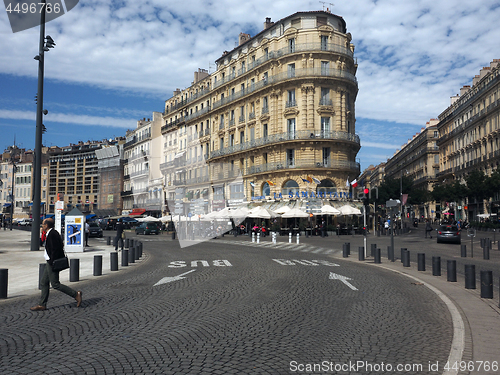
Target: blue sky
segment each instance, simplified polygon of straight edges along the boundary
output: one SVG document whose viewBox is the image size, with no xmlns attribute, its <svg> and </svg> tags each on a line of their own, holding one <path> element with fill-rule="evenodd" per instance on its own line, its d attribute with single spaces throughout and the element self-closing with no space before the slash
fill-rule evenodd
<svg viewBox="0 0 500 375">
<path fill-rule="evenodd" d="M 44 136 L 44 144 L 62 146 L 82 140 L 99 140 L 125 134 L 125 130 L 134 128 L 138 119 L 151 117 L 153 111 L 163 112 L 164 101 L 170 97 L 174 89 L 187 87 L 193 79 L 193 72 L 200 68 L 214 71 L 214 62 L 224 51 L 233 49 L 240 32 L 255 34 L 260 32 L 267 16 L 276 21 L 297 11 L 322 10 L 324 5 L 318 1 L 256 1 L 241 3 L 227 0 L 170 2 L 154 0 L 140 2 L 88 0 L 82 1 L 71 11 L 46 25 L 46 34 L 51 35 L 57 45 L 45 55 L 44 107 L 50 112 L 43 120 L 48 131 Z M 463 85 L 469 84 L 481 68 L 500 56 L 499 39 L 500 1 L 484 0 L 480 2 L 437 0 L 418 0 L 411 2 L 396 0 L 358 0 L 330 6 L 332 12 L 343 17 L 352 36 L 359 67 L 357 73 L 359 92 L 356 103 L 356 133 L 360 136 L 362 148 L 358 154 L 362 169 L 386 160 L 432 118 L 436 118 L 450 103 L 450 97 L 457 94 Z M 21 147 L 33 148 L 35 137 L 35 96 L 37 89 L 37 61 L 32 58 L 38 54 L 39 27 L 12 34 L 5 9 L 0 9 L 0 144 L 2 150 L 16 141 Z"/>
</svg>

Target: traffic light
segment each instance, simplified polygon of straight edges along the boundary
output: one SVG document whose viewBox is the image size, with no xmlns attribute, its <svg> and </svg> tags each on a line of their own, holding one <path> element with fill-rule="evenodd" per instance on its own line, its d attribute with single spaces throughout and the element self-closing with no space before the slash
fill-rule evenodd
<svg viewBox="0 0 500 375">
<path fill-rule="evenodd" d="M 364 205 L 366 208 L 369 204 L 369 190 L 368 188 L 364 188 L 363 206 Z"/>
</svg>

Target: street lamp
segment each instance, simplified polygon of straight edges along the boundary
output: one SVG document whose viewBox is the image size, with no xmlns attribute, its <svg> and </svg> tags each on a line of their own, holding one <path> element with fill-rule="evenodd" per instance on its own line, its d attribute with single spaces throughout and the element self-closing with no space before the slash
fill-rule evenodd
<svg viewBox="0 0 500 375">
<path fill-rule="evenodd" d="M 38 61 L 38 84 L 37 99 L 36 122 L 35 156 L 34 163 L 34 179 L 32 215 L 33 219 L 31 237 L 31 251 L 39 251 L 39 238 L 41 198 L 41 176 L 42 154 L 42 135 L 45 129 L 42 120 L 43 115 L 48 113 L 43 108 L 43 92 L 44 70 L 44 53 L 55 47 L 55 42 L 49 35 L 45 36 L 45 24 L 46 0 L 41 0 L 42 8 L 40 25 L 39 54 L 34 59 Z"/>
</svg>

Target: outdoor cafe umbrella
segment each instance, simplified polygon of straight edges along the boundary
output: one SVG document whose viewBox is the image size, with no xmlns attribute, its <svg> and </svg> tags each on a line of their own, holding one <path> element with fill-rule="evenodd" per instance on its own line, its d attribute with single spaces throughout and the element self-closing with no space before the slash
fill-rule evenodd
<svg viewBox="0 0 500 375">
<path fill-rule="evenodd" d="M 310 214 L 301 210 L 297 208 L 294 208 L 289 210 L 280 217 L 285 218 L 307 218 L 311 215 Z"/>
<path fill-rule="evenodd" d="M 349 205 L 345 205 L 341 207 L 340 208 L 340 214 L 345 215 L 360 215 L 362 214 L 360 210 L 356 208 Z"/>
<path fill-rule="evenodd" d="M 328 215 L 339 215 L 342 213 L 339 210 L 329 205 L 325 205 L 321 207 L 321 214 Z"/>
<path fill-rule="evenodd" d="M 161 220 L 159 219 L 151 216 L 147 216 L 145 217 L 136 219 L 138 220 L 136 221 L 143 222 L 157 222 Z"/>
<path fill-rule="evenodd" d="M 273 211 L 268 209 L 261 206 L 258 206 L 250 211 L 247 216 L 247 217 L 251 218 L 270 219 L 279 216 L 278 214 Z"/>
</svg>

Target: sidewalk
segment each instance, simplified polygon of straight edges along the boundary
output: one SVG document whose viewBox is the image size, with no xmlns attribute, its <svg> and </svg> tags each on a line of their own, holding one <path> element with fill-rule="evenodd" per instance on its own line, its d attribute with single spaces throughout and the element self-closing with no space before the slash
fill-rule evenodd
<svg viewBox="0 0 500 375">
<path fill-rule="evenodd" d="M 451 368 L 456 362 L 465 361 L 476 371 L 462 371 L 442 372 L 448 374 L 498 374 L 499 370 L 485 371 L 484 367 L 478 370 L 480 363 L 483 367 L 485 361 L 489 362 L 490 366 L 494 361 L 500 368 L 500 347 L 499 343 L 500 331 L 500 309 L 497 303 L 498 299 L 485 299 L 480 297 L 480 284 L 476 285 L 476 289 L 465 289 L 465 281 L 463 277 L 457 276 L 457 282 L 448 282 L 446 272 L 439 276 L 434 276 L 428 266 L 425 271 L 418 271 L 416 262 L 410 264 L 410 267 L 404 267 L 399 259 L 392 263 L 386 258 L 382 258 L 382 264 L 375 264 L 373 258 L 368 257 L 363 263 L 368 266 L 381 268 L 402 274 L 409 278 L 409 282 L 416 286 L 426 286 L 437 294 L 447 306 L 452 316 L 454 328 L 454 335 L 449 359 Z M 351 252 L 350 258 L 343 258 L 341 253 L 337 253 L 336 258 L 361 263 L 356 252 Z M 498 289 L 494 294 L 498 293 Z"/>
<path fill-rule="evenodd" d="M 31 239 L 31 232 L 27 231 L 14 229 L 4 231 L 3 228 L 0 232 L 0 269 L 8 269 L 8 286 L 7 297 L 11 298 L 40 293 L 38 288 L 39 268 L 39 264 L 45 264 L 43 248 L 38 251 L 30 251 Z M 95 255 L 102 255 L 102 276 L 107 275 L 111 273 L 110 268 L 110 253 L 114 251 L 114 247 L 108 245 L 105 237 L 103 238 L 89 238 L 88 242 L 90 246 L 85 248 L 85 252 L 81 253 L 67 253 L 69 259 L 79 259 L 80 276 L 78 281 L 84 281 L 93 277 L 93 264 Z M 60 272 L 60 279 L 61 283 L 71 285 L 69 281 L 69 270 Z M 121 263 L 121 256 L 119 256 L 119 267 Z"/>
</svg>

